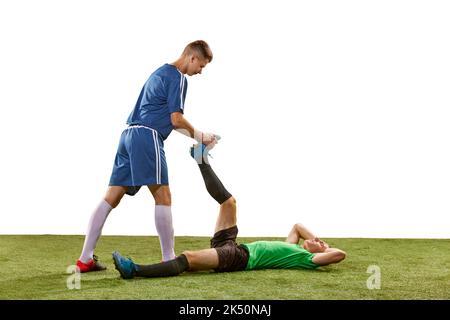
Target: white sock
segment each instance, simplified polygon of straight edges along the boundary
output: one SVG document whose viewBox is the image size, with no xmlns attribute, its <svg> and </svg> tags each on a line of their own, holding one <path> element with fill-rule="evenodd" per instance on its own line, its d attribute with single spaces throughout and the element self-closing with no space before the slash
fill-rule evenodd
<svg viewBox="0 0 450 320">
<path fill-rule="evenodd" d="M 81 255 L 79 259 L 84 263 L 86 263 L 93 258 L 93 253 L 102 230 L 104 224 L 112 208 L 106 200 L 102 200 L 96 209 L 93 213 L 90 219 L 86 236 L 83 248 Z"/>
<path fill-rule="evenodd" d="M 155 223 L 156 227 L 159 237 L 161 249 L 162 253 L 163 261 L 171 260 L 175 258 L 174 247 L 174 232 L 172 222 L 172 217 L 171 206 L 159 205 L 155 205 Z"/>
</svg>

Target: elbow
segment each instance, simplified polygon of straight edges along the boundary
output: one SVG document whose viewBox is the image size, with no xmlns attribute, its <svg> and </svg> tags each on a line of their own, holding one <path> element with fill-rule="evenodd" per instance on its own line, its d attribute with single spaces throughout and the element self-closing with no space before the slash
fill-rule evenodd
<svg viewBox="0 0 450 320">
<path fill-rule="evenodd" d="M 174 129 L 179 129 L 181 126 L 181 122 L 177 120 L 171 119 L 171 123 Z"/>
<path fill-rule="evenodd" d="M 340 250 L 336 252 L 336 263 L 339 262 L 340 262 L 345 259 L 347 255 L 345 251 Z"/>
<path fill-rule="evenodd" d="M 299 223 L 296 223 L 294 226 L 294 228 L 304 228 L 303 224 Z"/>
</svg>

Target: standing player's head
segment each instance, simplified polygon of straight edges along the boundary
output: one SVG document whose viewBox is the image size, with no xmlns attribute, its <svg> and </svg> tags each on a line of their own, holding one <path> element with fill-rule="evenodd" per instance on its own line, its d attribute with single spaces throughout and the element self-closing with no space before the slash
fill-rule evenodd
<svg viewBox="0 0 450 320">
<path fill-rule="evenodd" d="M 202 70 L 206 65 L 212 61 L 213 57 L 212 52 L 209 46 L 205 41 L 201 40 L 197 40 L 188 44 L 185 48 L 182 54 L 181 59 L 183 62 L 182 68 L 182 72 L 190 76 L 197 74 L 201 74 Z"/>
</svg>

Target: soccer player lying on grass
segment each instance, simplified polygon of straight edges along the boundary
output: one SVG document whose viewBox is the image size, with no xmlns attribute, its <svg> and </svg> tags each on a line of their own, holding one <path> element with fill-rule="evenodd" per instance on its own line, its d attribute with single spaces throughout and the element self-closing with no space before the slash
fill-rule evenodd
<svg viewBox="0 0 450 320">
<path fill-rule="evenodd" d="M 200 144 L 191 148 L 191 156 L 197 161 L 207 189 L 210 194 L 220 205 L 219 215 L 216 223 L 214 237 L 210 240 L 211 248 L 202 250 L 190 251 L 185 251 L 175 259 L 160 263 L 149 265 L 142 265 L 134 263 L 131 259 L 123 257 L 117 251 L 113 253 L 113 259 L 116 267 L 123 279 L 130 279 L 134 277 L 160 277 L 175 276 L 187 271 L 213 270 L 217 272 L 227 272 L 260 269 L 315 269 L 322 266 L 340 262 L 346 257 L 346 252 L 336 248 L 330 248 L 328 244 L 318 238 L 304 226 L 298 223 L 294 225 L 285 242 L 281 241 L 258 241 L 240 245 L 236 243 L 238 231 L 236 224 L 236 199 L 225 189 L 208 162 L 206 146 Z M 300 240 L 304 240 L 302 244 L 299 244 Z"/>
</svg>

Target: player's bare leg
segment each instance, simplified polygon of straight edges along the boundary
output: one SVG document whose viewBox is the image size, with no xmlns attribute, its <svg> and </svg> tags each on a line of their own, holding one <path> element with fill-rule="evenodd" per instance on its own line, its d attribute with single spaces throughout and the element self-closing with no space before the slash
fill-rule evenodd
<svg viewBox="0 0 450 320">
<path fill-rule="evenodd" d="M 155 201 L 155 205 L 162 205 L 171 206 L 171 196 L 170 187 L 167 185 L 149 185 L 148 187 Z"/>
<path fill-rule="evenodd" d="M 112 208 L 116 208 L 125 194 L 126 192 L 126 188 L 122 186 L 109 186 L 106 193 L 104 197 L 104 200 L 109 203 L 109 204 Z"/>
<path fill-rule="evenodd" d="M 183 253 L 186 257 L 188 261 L 189 267 L 188 271 L 194 271 L 209 270 L 217 268 L 219 264 L 219 258 L 216 249 L 202 249 L 204 250 L 190 251 L 184 251 Z"/>
<path fill-rule="evenodd" d="M 215 232 L 217 232 L 221 230 L 227 229 L 236 225 L 237 224 L 236 211 L 237 211 L 236 202 L 235 198 L 231 196 L 228 200 L 221 204 L 218 218 L 217 219 L 215 228 Z"/>
</svg>

